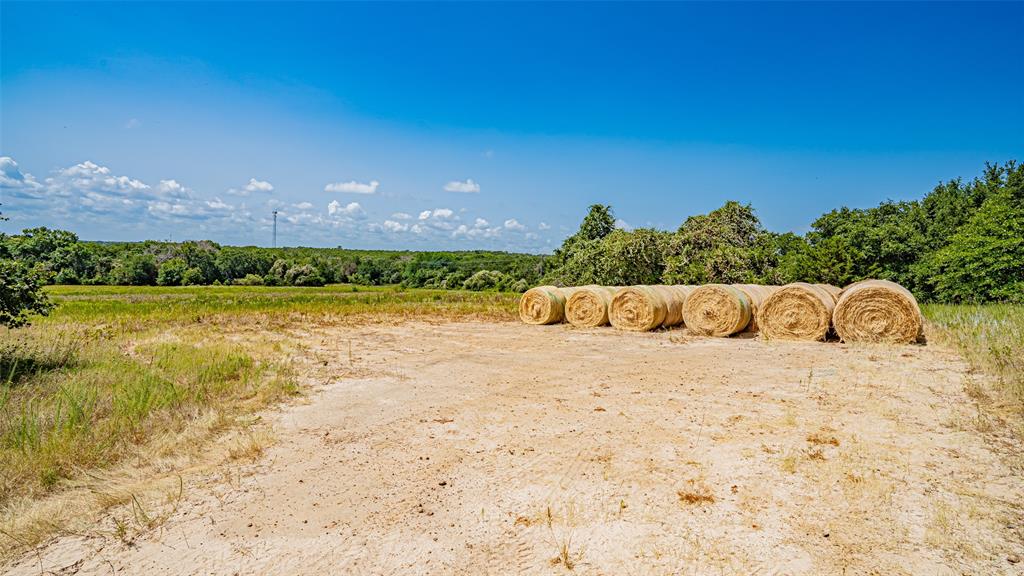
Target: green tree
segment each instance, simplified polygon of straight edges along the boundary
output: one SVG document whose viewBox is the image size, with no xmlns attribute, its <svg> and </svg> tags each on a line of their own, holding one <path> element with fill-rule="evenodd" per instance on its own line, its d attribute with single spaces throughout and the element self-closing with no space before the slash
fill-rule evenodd
<svg viewBox="0 0 1024 576">
<path fill-rule="evenodd" d="M 204 285 L 208 284 L 206 276 L 200 268 L 196 267 L 190 267 L 185 269 L 181 277 L 181 284 L 185 286 L 189 286 Z"/>
<path fill-rule="evenodd" d="M 43 290 L 44 281 L 42 272 L 37 268 L 29 267 L 26 263 L 15 260 L 10 251 L 9 236 L 0 232 L 0 325 L 8 327 L 17 327 L 26 325 L 33 314 L 46 315 L 52 307 L 52 303 Z M 0 212 L 0 222 L 7 219 Z"/>
<path fill-rule="evenodd" d="M 959 302 L 975 302 L 1002 300 L 1024 303 L 1024 167 L 1012 162 L 1000 169 L 999 179 L 1002 184 L 990 193 L 968 222 L 958 229 L 947 245 L 935 253 L 929 260 L 928 267 L 931 271 L 937 297 L 941 300 Z"/>
<path fill-rule="evenodd" d="M 673 284 L 736 283 L 756 282 L 770 274 L 769 268 L 773 262 L 771 238 L 760 223 L 751 206 L 729 200 L 721 207 L 705 215 L 691 216 L 681 226 L 673 238 L 668 242 L 665 271 L 663 277 L 664 282 Z"/>
<path fill-rule="evenodd" d="M 144 253 L 126 253 L 116 260 L 110 274 L 112 283 L 118 285 L 154 285 L 157 279 L 158 271 L 156 260 L 152 254 Z"/>
<path fill-rule="evenodd" d="M 512 282 L 511 278 L 499 271 L 491 270 L 480 270 L 468 278 L 463 284 L 463 288 L 467 290 L 479 291 L 490 290 L 501 290 L 507 288 Z"/>
<path fill-rule="evenodd" d="M 182 285 L 184 276 L 188 268 L 187 263 L 182 258 L 173 258 L 160 263 L 157 279 L 157 284 L 163 286 L 177 286 Z"/>
</svg>

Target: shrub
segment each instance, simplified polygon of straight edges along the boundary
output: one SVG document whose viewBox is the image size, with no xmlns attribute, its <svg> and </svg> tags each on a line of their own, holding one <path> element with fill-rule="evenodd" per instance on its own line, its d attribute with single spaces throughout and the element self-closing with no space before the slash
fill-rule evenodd
<svg viewBox="0 0 1024 576">
<path fill-rule="evenodd" d="M 129 253 L 116 260 L 110 274 L 110 278 L 113 284 L 122 285 L 152 285 L 156 283 L 158 271 L 155 257 L 151 254 L 135 253 Z"/>
<path fill-rule="evenodd" d="M 232 282 L 236 285 L 247 286 L 257 286 L 264 285 L 264 278 L 258 275 L 254 274 L 248 274 L 241 278 L 237 279 Z"/>
<path fill-rule="evenodd" d="M 175 286 L 182 285 L 184 276 L 188 268 L 186 262 L 180 258 L 173 258 L 163 262 L 160 266 L 157 278 L 157 284 L 163 286 Z"/>
<path fill-rule="evenodd" d="M 505 274 L 501 272 L 492 270 L 481 270 L 469 277 L 463 284 L 464 289 L 476 291 L 491 290 L 500 290 L 506 287 L 511 283 L 511 279 Z"/>
<path fill-rule="evenodd" d="M 197 267 L 192 267 L 184 271 L 181 278 L 181 284 L 187 286 L 201 285 L 206 284 L 206 279 L 202 270 Z"/>
<path fill-rule="evenodd" d="M 322 286 L 326 283 L 323 278 L 315 267 L 309 264 L 304 264 L 290 267 L 285 275 L 285 282 L 290 285 L 297 286 Z"/>
<path fill-rule="evenodd" d="M 31 314 L 47 314 L 53 305 L 42 290 L 43 282 L 43 272 L 37 268 L 31 268 L 21 262 L 9 259 L 0 259 L 0 326 L 15 327 L 26 325 Z"/>
</svg>

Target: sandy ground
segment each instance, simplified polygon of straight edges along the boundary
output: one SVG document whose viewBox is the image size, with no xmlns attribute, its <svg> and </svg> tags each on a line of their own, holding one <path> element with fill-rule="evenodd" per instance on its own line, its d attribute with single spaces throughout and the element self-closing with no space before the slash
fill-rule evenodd
<svg viewBox="0 0 1024 576">
<path fill-rule="evenodd" d="M 216 474 L 190 479 L 186 498 L 163 525 L 126 543 L 111 536 L 65 536 L 7 568 L 11 574 L 398 574 L 1024 574 L 1023 449 L 985 422 L 964 389 L 971 373 L 953 353 L 935 346 L 881 347 L 690 338 L 680 331 L 645 334 L 484 323 L 412 324 L 398 326 L 325 329 L 305 336 L 316 373 L 327 380 L 307 402 L 268 414 L 277 440 L 256 463 L 245 465 L 231 482 Z"/>
</svg>

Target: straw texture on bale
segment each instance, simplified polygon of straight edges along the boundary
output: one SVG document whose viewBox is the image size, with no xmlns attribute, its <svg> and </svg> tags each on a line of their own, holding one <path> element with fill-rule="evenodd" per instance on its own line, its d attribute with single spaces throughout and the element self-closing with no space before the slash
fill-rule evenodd
<svg viewBox="0 0 1024 576">
<path fill-rule="evenodd" d="M 910 292 L 898 284 L 885 280 L 867 280 L 849 285 L 843 289 L 833 312 L 833 324 L 839 337 L 845 342 L 913 343 L 922 336 L 923 320 L 917 301 Z"/>
<path fill-rule="evenodd" d="M 684 321 L 688 329 L 697 334 L 724 337 L 740 332 L 748 326 L 752 317 L 750 298 L 745 292 L 731 285 L 717 284 L 708 284 L 694 288 L 687 298 L 683 309 Z"/>
<path fill-rule="evenodd" d="M 766 339 L 787 340 L 824 341 L 827 337 L 831 326 L 832 316 L 840 290 L 831 285 L 800 283 L 788 284 L 778 289 L 761 304 L 756 313 L 756 318 L 760 332 Z"/>
<path fill-rule="evenodd" d="M 669 307 L 666 297 L 669 293 L 652 286 L 640 285 L 620 288 L 613 297 L 609 314 L 610 322 L 615 328 L 633 331 L 646 331 L 655 329 L 663 325 L 669 312 Z"/>
<path fill-rule="evenodd" d="M 574 326 L 583 327 L 597 327 L 607 325 L 609 321 L 609 309 L 617 288 L 593 285 L 578 287 L 573 294 L 567 299 L 565 309 L 565 319 Z"/>
<path fill-rule="evenodd" d="M 683 324 L 683 307 L 690 288 L 689 286 L 666 285 L 655 285 L 651 287 L 660 293 L 666 304 L 666 316 L 661 326 L 668 327 L 677 326 Z"/>
<path fill-rule="evenodd" d="M 539 286 L 526 291 L 520 299 L 519 308 L 520 319 L 525 323 L 539 325 L 558 323 L 564 320 L 564 311 L 567 295 L 571 295 L 571 289 L 564 289 L 553 286 Z"/>
<path fill-rule="evenodd" d="M 759 330 L 759 327 L 757 319 L 759 310 L 767 299 L 778 290 L 779 286 L 772 286 L 745 284 L 735 284 L 733 286 L 744 292 L 748 297 L 750 301 L 751 313 L 751 318 L 745 330 L 749 332 L 755 332 Z"/>
</svg>

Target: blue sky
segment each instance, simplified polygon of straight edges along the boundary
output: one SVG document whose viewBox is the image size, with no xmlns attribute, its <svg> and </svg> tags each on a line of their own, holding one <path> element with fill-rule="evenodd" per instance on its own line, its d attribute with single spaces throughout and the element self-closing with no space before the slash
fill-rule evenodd
<svg viewBox="0 0 1024 576">
<path fill-rule="evenodd" d="M 730 199 L 752 203 L 768 229 L 805 231 L 816 216 L 840 205 L 867 207 L 884 200 L 919 198 L 941 180 L 978 175 L 985 161 L 1024 160 L 1024 76 L 1018 72 L 1024 57 L 1024 3 L 972 3 L 426 4 L 265 3 L 71 4 L 1 2 L 0 7 L 0 208 L 11 220 L 0 225 L 8 233 L 36 224 L 70 229 L 87 239 L 119 240 L 207 238 L 226 243 L 269 245 L 271 210 L 280 210 L 279 244 L 373 248 L 551 250 L 576 228 L 590 203 L 611 203 L 623 226 L 677 227 L 688 215 L 705 212 Z"/>
</svg>

